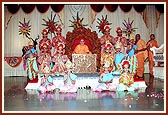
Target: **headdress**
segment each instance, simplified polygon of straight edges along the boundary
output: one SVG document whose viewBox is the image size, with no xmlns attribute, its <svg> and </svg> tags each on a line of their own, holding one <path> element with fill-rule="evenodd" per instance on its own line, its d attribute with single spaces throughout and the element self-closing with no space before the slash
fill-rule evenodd
<svg viewBox="0 0 168 115">
<path fill-rule="evenodd" d="M 72 69 L 73 67 L 73 65 L 71 61 L 69 60 L 68 60 L 65 65 L 67 69 Z"/>
<path fill-rule="evenodd" d="M 126 65 L 130 66 L 130 62 L 127 60 L 123 60 L 122 63 L 122 67 L 124 67 Z"/>
<path fill-rule="evenodd" d="M 60 48 L 65 48 L 65 44 L 61 43 L 58 43 L 57 48 L 62 47 Z"/>
<path fill-rule="evenodd" d="M 46 49 L 48 48 L 48 47 L 47 43 L 45 43 L 41 46 Z"/>
<path fill-rule="evenodd" d="M 48 33 L 49 32 L 45 29 L 43 29 L 41 33 L 44 35 L 47 35 Z"/>
<path fill-rule="evenodd" d="M 104 27 L 104 31 L 109 31 L 111 29 L 110 26 L 106 25 Z"/>
<path fill-rule="evenodd" d="M 107 41 L 104 47 L 104 49 L 110 49 L 112 46 L 112 44 L 108 41 Z"/>
<path fill-rule="evenodd" d="M 28 44 L 29 45 L 34 45 L 34 43 L 32 39 L 33 38 L 30 38 Z"/>
<path fill-rule="evenodd" d="M 118 26 L 116 32 L 118 33 L 122 32 L 122 29 L 119 27 Z"/>
<path fill-rule="evenodd" d="M 56 26 L 55 31 L 57 32 L 58 31 L 62 31 L 62 30 L 61 26 L 57 25 L 59 26 Z"/>
</svg>

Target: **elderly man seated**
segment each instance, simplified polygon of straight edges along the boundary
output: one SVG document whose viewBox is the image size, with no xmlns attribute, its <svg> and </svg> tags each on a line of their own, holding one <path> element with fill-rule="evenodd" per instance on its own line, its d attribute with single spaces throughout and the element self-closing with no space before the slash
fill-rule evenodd
<svg viewBox="0 0 168 115">
<path fill-rule="evenodd" d="M 85 42 L 84 39 L 82 39 L 80 40 L 80 44 L 78 44 L 75 48 L 73 53 L 78 54 L 91 54 L 91 51 L 90 51 L 88 46 L 84 44 L 86 43 Z"/>
</svg>

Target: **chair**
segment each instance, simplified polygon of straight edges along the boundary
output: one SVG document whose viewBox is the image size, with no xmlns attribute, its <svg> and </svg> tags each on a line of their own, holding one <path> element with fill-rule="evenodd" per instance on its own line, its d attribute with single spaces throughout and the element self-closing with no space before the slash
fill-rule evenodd
<svg viewBox="0 0 168 115">
<path fill-rule="evenodd" d="M 100 55 L 101 49 L 101 45 L 97 35 L 96 31 L 92 31 L 88 28 L 82 27 L 75 29 L 71 32 L 67 32 L 66 37 L 66 42 L 65 53 L 68 57 L 71 61 L 72 60 L 72 56 L 74 49 L 79 43 L 81 38 L 83 38 L 85 41 L 85 46 L 86 44 L 89 48 L 89 50 L 93 53 L 91 54 L 96 54 L 96 66 L 99 67 L 100 67 L 100 61 L 101 53 Z"/>
</svg>

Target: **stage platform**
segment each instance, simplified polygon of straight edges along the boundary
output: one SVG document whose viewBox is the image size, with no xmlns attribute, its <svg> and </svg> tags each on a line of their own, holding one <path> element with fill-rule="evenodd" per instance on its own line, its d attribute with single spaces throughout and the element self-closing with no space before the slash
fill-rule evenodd
<svg viewBox="0 0 168 115">
<path fill-rule="evenodd" d="M 76 73 L 77 77 L 76 82 L 76 87 L 77 85 L 78 89 L 82 89 L 90 86 L 91 88 L 91 89 L 96 87 L 99 83 L 98 82 L 99 77 L 98 73 L 90 74 L 92 73 Z M 37 80 L 36 78 L 36 80 L 29 82 L 25 88 L 26 90 L 31 89 L 36 89 L 40 86 L 40 82 L 39 81 L 41 80 Z M 58 88 L 62 85 L 63 85 L 63 76 L 53 76 L 53 80 L 54 78 L 53 82 L 57 89 Z M 142 88 L 143 89 L 147 87 L 145 81 L 143 80 L 139 80 L 135 79 L 135 83 L 138 84 L 139 88 Z M 119 83 L 119 76 L 116 75 L 113 80 L 113 84 L 114 82 L 117 86 Z"/>
</svg>

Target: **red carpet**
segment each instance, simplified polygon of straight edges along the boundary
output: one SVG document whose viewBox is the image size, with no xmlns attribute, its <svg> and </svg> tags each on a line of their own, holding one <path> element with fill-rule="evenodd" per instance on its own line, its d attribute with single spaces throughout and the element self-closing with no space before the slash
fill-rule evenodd
<svg viewBox="0 0 168 115">
<path fill-rule="evenodd" d="M 34 79 L 29 81 L 29 83 L 37 83 L 38 82 L 38 78 L 36 78 Z"/>
</svg>

